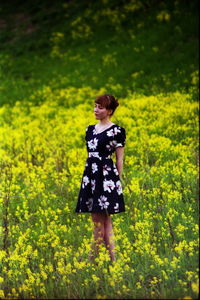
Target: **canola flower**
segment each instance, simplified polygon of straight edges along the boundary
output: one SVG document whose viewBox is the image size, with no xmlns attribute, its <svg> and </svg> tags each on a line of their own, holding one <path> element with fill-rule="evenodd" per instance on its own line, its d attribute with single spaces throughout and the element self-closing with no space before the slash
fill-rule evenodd
<svg viewBox="0 0 200 300">
<path fill-rule="evenodd" d="M 92 111 L 94 97 L 102 92 L 86 88 L 77 89 L 73 88 L 54 90 L 46 86 L 44 89 L 32 95 L 32 99 L 40 99 L 41 103 L 36 106 L 28 102 L 17 102 L 13 109 L 6 105 L 0 108 L 0 162 L 1 166 L 0 187 L 0 212 L 3 221 L 0 228 L 1 237 L 0 262 L 0 298 L 86 298 L 95 297 L 99 299 L 114 298 L 165 298 L 172 297 L 183 298 L 195 298 L 198 294 L 198 225 L 197 218 L 196 181 L 198 176 L 197 159 L 198 152 L 197 145 L 198 126 L 197 119 L 197 103 L 191 102 L 189 94 L 174 93 L 167 95 L 148 96 L 130 95 L 120 101 L 120 106 L 113 121 L 125 127 L 127 131 L 127 140 L 122 181 L 126 203 L 126 213 L 113 218 L 117 257 L 117 261 L 111 264 L 105 246 L 101 246 L 99 255 L 92 264 L 88 259 L 92 237 L 92 223 L 89 215 L 73 215 L 85 160 L 87 156 L 84 138 L 86 125 L 94 123 Z"/>
</svg>

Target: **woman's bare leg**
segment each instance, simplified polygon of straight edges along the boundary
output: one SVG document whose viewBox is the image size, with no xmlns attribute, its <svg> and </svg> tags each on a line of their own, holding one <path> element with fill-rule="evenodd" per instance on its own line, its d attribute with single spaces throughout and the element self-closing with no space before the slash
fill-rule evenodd
<svg viewBox="0 0 200 300">
<path fill-rule="evenodd" d="M 94 255 L 95 256 L 98 254 L 100 246 L 104 241 L 104 223 L 106 216 L 104 213 L 92 213 L 92 220 L 94 224 L 93 237 L 94 235 L 94 241 L 91 246 L 90 258 L 91 260 L 94 259 Z"/>
<path fill-rule="evenodd" d="M 111 216 L 107 216 L 105 217 L 104 226 L 104 242 L 105 240 L 106 247 L 109 252 L 111 260 L 114 261 L 116 260 L 115 252 L 114 250 L 115 246 L 114 241 L 114 235 L 113 231 L 112 224 Z"/>
</svg>

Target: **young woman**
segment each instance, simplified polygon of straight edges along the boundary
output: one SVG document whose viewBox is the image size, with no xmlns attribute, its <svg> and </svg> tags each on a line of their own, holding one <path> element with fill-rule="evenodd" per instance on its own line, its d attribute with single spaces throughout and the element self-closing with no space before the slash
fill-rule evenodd
<svg viewBox="0 0 200 300">
<path fill-rule="evenodd" d="M 119 104 L 117 99 L 115 99 L 112 95 L 107 94 L 96 97 L 94 110 L 95 118 L 99 120 L 99 124 L 87 126 L 85 138 L 87 147 L 88 155 L 83 175 L 79 194 L 77 204 L 75 211 L 78 213 L 84 213 L 89 212 L 91 214 L 94 225 L 94 243 L 91 248 L 91 260 L 98 253 L 100 244 L 104 242 L 109 252 L 111 261 L 116 260 L 116 256 L 114 244 L 114 237 L 112 225 L 111 215 L 125 211 L 124 199 L 122 189 L 121 178 L 123 167 L 123 163 L 124 149 L 126 137 L 126 133 L 124 128 L 111 122 L 110 118 Z M 112 160 L 111 155 L 115 152 L 116 156 L 116 165 Z"/>
</svg>

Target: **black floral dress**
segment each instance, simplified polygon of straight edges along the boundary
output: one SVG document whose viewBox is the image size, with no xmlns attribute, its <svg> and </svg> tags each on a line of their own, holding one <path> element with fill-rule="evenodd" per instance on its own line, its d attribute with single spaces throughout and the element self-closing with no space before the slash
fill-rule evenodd
<svg viewBox="0 0 200 300">
<path fill-rule="evenodd" d="M 91 125 L 87 126 L 85 138 L 87 147 L 88 156 L 86 160 L 85 169 L 83 173 L 82 180 L 75 212 L 79 213 L 83 212 L 105 212 L 109 215 L 119 213 L 125 211 L 124 199 L 123 197 L 122 186 L 117 168 L 111 157 L 117 147 L 125 146 L 126 134 L 125 129 L 115 124 L 100 133 L 96 133 L 95 125 Z"/>
</svg>

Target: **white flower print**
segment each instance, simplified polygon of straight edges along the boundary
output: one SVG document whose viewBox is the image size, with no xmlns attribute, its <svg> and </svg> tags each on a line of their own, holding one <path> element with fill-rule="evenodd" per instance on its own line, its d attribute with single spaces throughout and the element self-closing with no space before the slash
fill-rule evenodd
<svg viewBox="0 0 200 300">
<path fill-rule="evenodd" d="M 82 184 L 82 188 L 86 188 L 85 187 L 89 182 L 89 178 L 86 174 L 83 178 Z"/>
<path fill-rule="evenodd" d="M 112 170 L 111 169 L 109 166 L 105 165 L 103 167 L 103 173 L 104 177 L 106 175 L 108 175 L 108 171 Z"/>
<path fill-rule="evenodd" d="M 108 191 L 109 193 L 115 188 L 115 184 L 113 180 L 108 180 L 104 179 L 103 184 L 104 191 Z"/>
<path fill-rule="evenodd" d="M 108 131 L 107 132 L 107 136 L 115 137 L 113 136 L 117 135 L 118 132 L 122 132 L 121 131 L 118 127 L 114 127 L 114 128 Z"/>
<path fill-rule="evenodd" d="M 117 192 L 119 195 L 122 194 L 122 186 L 120 181 L 119 179 L 116 183 Z"/>
<path fill-rule="evenodd" d="M 111 130 L 107 131 L 107 136 L 108 136 L 111 137 L 109 136 L 114 136 L 114 133 L 112 128 Z"/>
<path fill-rule="evenodd" d="M 98 167 L 96 163 L 92 163 L 92 171 L 94 174 L 97 170 L 98 172 Z"/>
<path fill-rule="evenodd" d="M 98 134 L 95 128 L 93 130 L 93 135 L 97 135 Z"/>
<path fill-rule="evenodd" d="M 92 178 L 91 182 L 91 186 L 92 192 L 93 194 L 95 189 L 96 183 L 95 179 L 93 180 Z"/>
<path fill-rule="evenodd" d="M 99 152 L 89 152 L 89 157 L 95 157 L 100 159 L 101 160 L 103 159 L 99 156 Z"/>
<path fill-rule="evenodd" d="M 114 207 L 115 212 L 119 212 L 119 203 L 116 203 L 116 205 Z"/>
<path fill-rule="evenodd" d="M 111 141 L 110 141 L 108 145 L 106 145 L 106 148 L 108 148 L 108 150 L 111 150 L 116 147 L 117 141 L 115 140 Z"/>
<path fill-rule="evenodd" d="M 118 131 L 120 134 L 121 130 L 119 127 L 115 127 L 114 130 L 114 135 L 117 135 Z"/>
<path fill-rule="evenodd" d="M 95 150 L 97 146 L 98 142 L 98 139 L 96 138 L 93 139 L 87 142 L 88 143 L 88 147 L 91 149 Z"/>
<path fill-rule="evenodd" d="M 93 202 L 93 198 L 89 198 L 87 202 L 86 203 L 87 207 L 88 205 L 88 210 L 91 211 L 92 210 Z"/>
<path fill-rule="evenodd" d="M 114 165 L 113 170 L 116 175 L 120 175 L 119 174 L 115 164 Z"/>
<path fill-rule="evenodd" d="M 107 207 L 108 207 L 110 203 L 107 201 L 107 197 L 106 197 L 102 195 L 101 195 L 99 199 L 98 198 L 99 204 L 101 207 L 101 209 L 105 209 L 103 208 L 107 209 Z"/>
<path fill-rule="evenodd" d="M 118 147 L 122 146 L 123 147 L 122 143 L 118 143 L 117 142 L 116 147 Z"/>
</svg>

